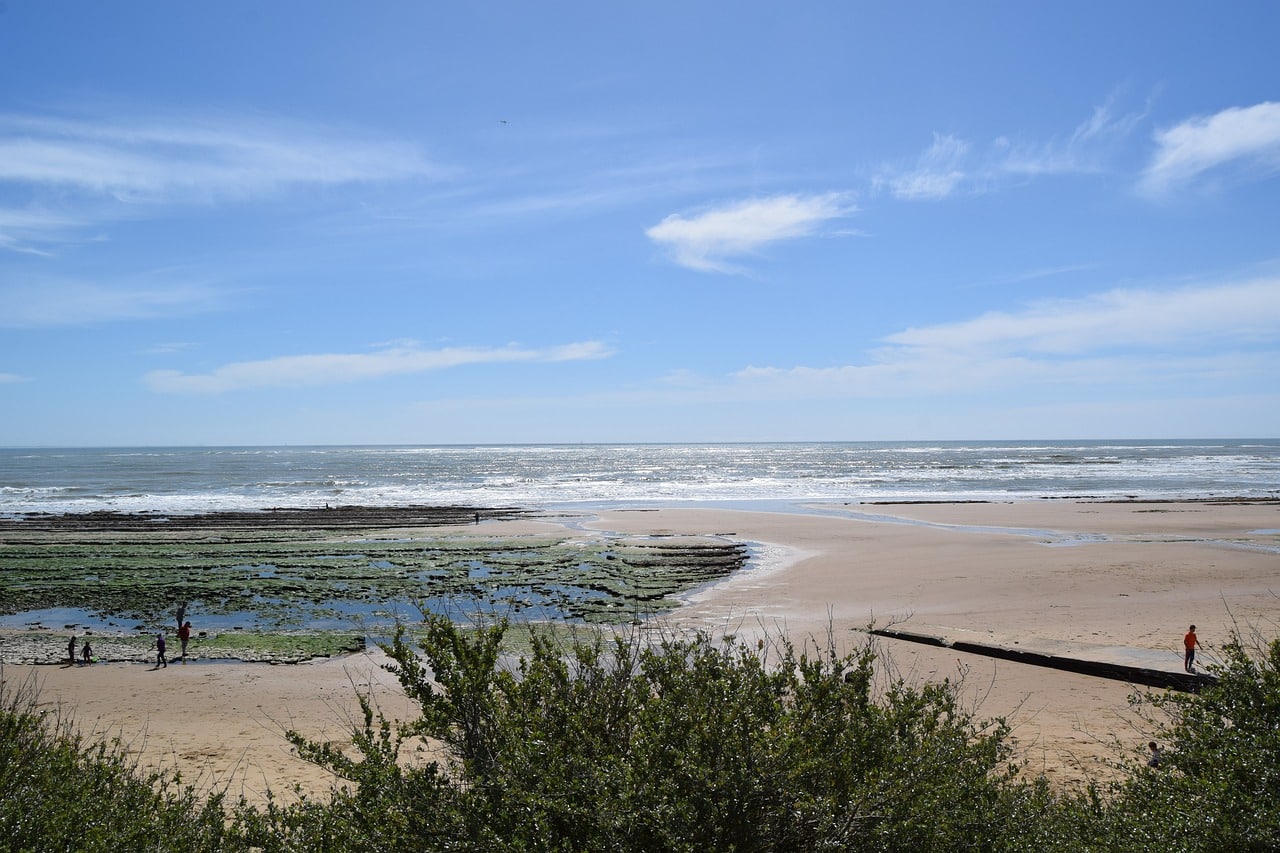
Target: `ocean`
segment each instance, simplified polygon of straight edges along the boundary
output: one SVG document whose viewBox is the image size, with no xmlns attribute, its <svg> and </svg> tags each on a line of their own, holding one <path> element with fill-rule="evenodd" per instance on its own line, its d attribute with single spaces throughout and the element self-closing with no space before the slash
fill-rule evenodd
<svg viewBox="0 0 1280 853">
<path fill-rule="evenodd" d="M 0 448 L 0 515 L 109 511 L 177 514 L 224 510 L 351 505 L 381 506 L 420 504 L 554 508 L 566 506 L 635 504 L 796 505 L 807 502 L 960 501 L 1090 498 L 1180 499 L 1224 497 L 1280 497 L 1280 439 L 1254 440 L 892 442 L 446 446 L 30 448 Z"/>
</svg>

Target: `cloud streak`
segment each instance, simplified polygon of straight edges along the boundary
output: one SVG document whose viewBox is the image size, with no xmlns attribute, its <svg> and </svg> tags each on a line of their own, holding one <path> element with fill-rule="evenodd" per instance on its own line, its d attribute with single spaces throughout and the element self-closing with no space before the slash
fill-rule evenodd
<svg viewBox="0 0 1280 853">
<path fill-rule="evenodd" d="M 588 341 L 541 349 L 529 349 L 513 346 L 501 348 L 451 348 L 425 350 L 410 346 L 400 346 L 365 354 L 334 353 L 287 356 L 261 360 L 230 363 L 205 374 L 187 374 L 173 370 L 154 371 L 146 375 L 145 383 L 151 390 L 165 393 L 210 394 L 260 388 L 312 387 L 373 380 L 389 376 L 420 373 L 478 364 L 513 363 L 549 363 L 601 359 L 612 355 L 611 350 L 600 342 Z"/>
<path fill-rule="evenodd" d="M 995 171 L 1005 176 L 1033 176 L 1075 174 L 1094 174 L 1104 170 L 1105 165 L 1123 141 L 1130 137 L 1146 116 L 1146 112 L 1117 113 L 1114 98 L 1095 108 L 1088 119 L 1079 124 L 1065 140 L 1054 139 L 1042 144 L 1018 144 L 1003 138 L 996 140 Z"/>
<path fill-rule="evenodd" d="M 99 121 L 11 115 L 0 115 L 0 181 L 71 189 L 127 197 L 224 196 L 259 195 L 289 184 L 337 184 L 361 181 L 385 181 L 433 175 L 436 171 L 413 147 L 401 143 L 345 136 L 328 129 L 236 116 L 179 117 L 163 120 L 144 119 Z"/>
<path fill-rule="evenodd" d="M 1017 142 L 1006 136 L 997 137 L 989 146 L 981 148 L 955 134 L 935 134 L 933 142 L 912 165 L 890 164 L 882 166 L 872 181 L 872 189 L 905 201 L 931 201 L 944 199 L 960 193 L 980 193 L 1014 180 L 1037 176 L 1061 174 L 1089 174 L 1099 172 L 1120 143 L 1131 134 L 1145 114 L 1139 113 L 1116 114 L 1112 100 L 1094 109 L 1088 118 L 1075 127 L 1066 138 L 1034 143 Z"/>
<path fill-rule="evenodd" d="M 1051 354 L 1073 354 L 1103 348 L 1123 350 L 1162 346 L 1178 349 L 1197 348 L 1211 343 L 1275 339 L 1280 328 L 1280 281 L 1266 278 L 1231 284 L 1166 291 L 1144 290 L 1116 290 L 1080 299 L 1043 300 L 1016 312 L 991 312 L 966 322 L 906 330 L 886 338 L 891 345 L 956 353 L 975 350 Z"/>
<path fill-rule="evenodd" d="M 150 207 L 267 198 L 292 188 L 398 181 L 440 177 L 443 171 L 425 158 L 414 146 L 398 141 L 356 135 L 328 128 L 242 115 L 173 116 L 162 118 L 71 118 L 9 113 L 0 115 L 0 191 L 30 199 L 31 208 L 0 209 L 0 249 L 40 254 L 40 244 L 61 239 L 78 225 L 136 215 Z"/>
<path fill-rule="evenodd" d="M 689 269 L 707 272 L 737 272 L 732 259 L 753 254 L 765 247 L 779 242 L 815 235 L 827 222 L 851 215 L 855 211 L 845 193 L 828 193 L 808 196 L 792 194 L 745 200 L 706 210 L 694 216 L 671 214 L 645 232 L 650 239 L 668 250 L 674 262 Z"/>
<path fill-rule="evenodd" d="M 182 280 L 178 277 L 155 274 L 153 283 L 119 282 L 109 283 L 39 278 L 0 284 L 0 328 L 44 328 L 92 325 L 101 323 L 152 319 L 188 315 L 216 310 L 224 306 L 227 296 L 206 284 Z"/>
<path fill-rule="evenodd" d="M 734 375 L 735 381 L 779 397 L 898 397 L 924 393 L 945 395 L 980 390 L 1015 391 L 1035 383 L 1110 386 L 1133 381 L 1240 381 L 1246 377 L 1268 377 L 1277 369 L 1276 343 L 1280 338 L 1280 279 L 1261 279 L 1172 290 L 1115 290 L 1080 299 L 1042 301 L 1011 312 L 992 312 L 963 322 L 908 329 L 889 336 L 868 363 L 829 367 L 749 367 Z"/>
<path fill-rule="evenodd" d="M 944 198 L 952 194 L 968 176 L 965 165 L 970 149 L 970 144 L 952 135 L 935 135 L 933 145 L 923 153 L 913 168 L 906 170 L 885 169 L 875 182 L 876 187 L 885 186 L 894 197 L 906 200 L 927 200 Z"/>
<path fill-rule="evenodd" d="M 1265 102 L 1249 107 L 1233 107 L 1206 117 L 1195 117 L 1155 134 L 1156 152 L 1141 178 L 1140 189 L 1151 195 L 1164 195 L 1229 167 L 1238 168 L 1237 176 L 1249 179 L 1274 176 L 1280 169 L 1280 103 Z"/>
</svg>

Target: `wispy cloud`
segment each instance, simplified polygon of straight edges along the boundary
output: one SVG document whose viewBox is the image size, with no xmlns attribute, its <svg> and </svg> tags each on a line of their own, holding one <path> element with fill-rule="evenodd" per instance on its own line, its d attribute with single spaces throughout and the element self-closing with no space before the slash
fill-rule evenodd
<svg viewBox="0 0 1280 853">
<path fill-rule="evenodd" d="M 908 329 L 889 336 L 867 363 L 825 368 L 750 367 L 737 374 L 735 379 L 786 394 L 872 396 L 959 392 L 980 388 L 1019 388 L 1030 382 L 1109 384 L 1133 379 L 1268 376 L 1280 367 L 1274 347 L 1280 338 L 1280 279 L 1262 279 L 1168 290 L 1115 290 L 1080 299 L 1041 301 L 1012 312 L 992 312 L 963 322 Z"/>
<path fill-rule="evenodd" d="M 827 193 L 819 195 L 782 195 L 736 202 L 689 216 L 674 213 L 647 230 L 646 235 L 655 242 L 666 247 L 677 264 L 694 270 L 714 272 L 737 272 L 730 260 L 754 253 L 766 246 L 779 242 L 813 235 L 827 222 L 851 215 L 855 210 L 845 193 Z"/>
<path fill-rule="evenodd" d="M 895 197 L 907 200 L 923 200 L 944 198 L 952 194 L 966 178 L 966 162 L 970 149 L 970 144 L 952 135 L 935 135 L 933 144 L 922 154 L 914 166 L 904 170 L 886 167 L 873 182 L 875 189 L 885 187 Z"/>
<path fill-rule="evenodd" d="M 16 208 L 0 208 L 0 250 L 49 257 L 52 253 L 42 246 L 57 241 L 65 235 L 70 235 L 87 224 L 83 217 L 51 212 L 46 210 L 27 210 Z"/>
<path fill-rule="evenodd" d="M 872 180 L 872 191 L 887 192 L 896 198 L 909 201 L 939 200 L 961 193 L 983 192 L 1015 179 L 1052 174 L 1087 174 L 1102 170 L 1120 143 L 1130 135 L 1144 117 L 1143 113 L 1117 113 L 1114 98 L 1097 108 L 1066 137 L 1033 142 L 1015 140 L 1008 136 L 997 137 L 988 145 L 979 146 L 954 134 L 935 134 L 932 144 L 909 165 L 898 163 L 882 165 Z"/>
<path fill-rule="evenodd" d="M 999 173 L 1017 175 L 1091 174 L 1104 170 L 1121 143 L 1130 137 L 1145 118 L 1145 111 L 1121 113 L 1116 110 L 1116 98 L 1112 97 L 1104 104 L 1096 107 L 1088 118 L 1077 126 L 1065 139 L 1059 138 L 1038 143 L 1016 142 L 1003 138 L 996 140 L 994 166 Z"/>
<path fill-rule="evenodd" d="M 100 323 L 182 316 L 216 310 L 225 304 L 226 294 L 207 284 L 188 280 L 177 274 L 154 273 L 145 281 L 82 281 L 39 277 L 0 284 L 0 328 L 32 328 L 91 325 Z"/>
<path fill-rule="evenodd" d="M 414 147 L 398 142 L 357 137 L 329 129 L 235 115 L 154 119 L 66 119 L 10 114 L 0 116 L 0 181 L 73 188 L 88 192 L 148 197 L 195 193 L 205 195 L 251 195 L 268 192 L 286 184 L 329 184 L 400 179 L 437 173 Z"/>
<path fill-rule="evenodd" d="M 0 372 L 0 384 L 9 384 L 30 381 L 29 377 L 26 377 L 16 374 L 4 372 Z"/>
<path fill-rule="evenodd" d="M 0 248 L 29 251 L 88 216 L 99 220 L 127 214 L 137 215 L 139 205 L 167 205 L 265 197 L 293 187 L 392 181 L 439 176 L 442 172 L 411 144 L 332 129 L 252 116 L 227 114 L 121 118 L 65 117 L 9 113 L 0 115 L 0 189 L 14 188 L 46 209 L 40 213 L 13 209 L 0 212 Z"/>
<path fill-rule="evenodd" d="M 588 341 L 541 349 L 530 349 L 513 346 L 498 348 L 450 348 L 427 350 L 409 346 L 401 346 L 370 353 L 309 354 L 231 363 L 204 374 L 187 374 L 173 370 L 154 371 L 146 375 L 145 383 L 153 390 L 162 392 L 204 394 L 268 387 L 310 387 L 370 380 L 393 375 L 419 373 L 476 364 L 527 362 L 563 362 L 606 358 L 613 353 L 604 343 Z"/>
<path fill-rule="evenodd" d="M 1093 264 L 1071 264 L 1062 266 L 1034 268 L 970 283 L 961 287 L 974 288 L 1000 286 L 1033 282 L 1038 280 L 1054 278 L 1093 269 L 1097 266 Z"/>
<path fill-rule="evenodd" d="M 886 339 L 890 343 L 908 347 L 942 349 L 953 352 L 976 349 L 1046 353 L 1077 353 L 1105 347 L 1123 349 L 1157 346 L 1198 347 L 1211 342 L 1275 338 L 1280 332 L 1280 281 L 1268 278 L 1210 287 L 1196 287 L 1173 290 L 1116 290 L 1081 299 L 1042 300 L 1016 312 L 992 312 L 962 323 L 905 330 Z"/>
<path fill-rule="evenodd" d="M 1218 172 L 1227 167 L 1235 167 L 1234 176 L 1240 179 L 1270 177 L 1280 171 L 1280 103 L 1265 102 L 1249 107 L 1233 107 L 1206 117 L 1195 117 L 1155 134 L 1156 152 L 1141 178 L 1140 189 L 1151 195 L 1163 195 L 1202 179 L 1210 172 Z"/>
</svg>

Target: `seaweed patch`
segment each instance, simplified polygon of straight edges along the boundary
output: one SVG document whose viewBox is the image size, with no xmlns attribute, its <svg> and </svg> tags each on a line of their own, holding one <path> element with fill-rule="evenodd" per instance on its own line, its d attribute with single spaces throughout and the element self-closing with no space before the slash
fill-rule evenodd
<svg viewBox="0 0 1280 853">
<path fill-rule="evenodd" d="M 78 630 L 111 636 L 143 635 L 172 626 L 179 605 L 209 636 L 241 637 L 224 656 L 242 658 L 249 653 L 246 637 L 334 636 L 341 649 L 356 630 L 362 636 L 379 636 L 427 611 L 478 619 L 501 615 L 528 621 L 607 623 L 633 621 L 674 609 L 681 594 L 730 575 L 748 561 L 745 545 L 708 537 L 618 540 L 604 537 L 486 536 L 476 532 L 433 533 L 422 507 L 398 515 L 388 509 L 343 508 L 308 512 L 302 524 L 281 523 L 292 513 L 243 513 L 185 517 L 177 524 L 123 515 L 51 516 L 0 523 L 0 629 L 36 632 Z M 307 644 L 293 641 L 288 649 L 278 648 L 281 659 L 305 659 Z M 333 654 L 333 642 L 312 641 L 316 654 Z M 486 510 L 486 519 L 515 511 Z"/>
</svg>

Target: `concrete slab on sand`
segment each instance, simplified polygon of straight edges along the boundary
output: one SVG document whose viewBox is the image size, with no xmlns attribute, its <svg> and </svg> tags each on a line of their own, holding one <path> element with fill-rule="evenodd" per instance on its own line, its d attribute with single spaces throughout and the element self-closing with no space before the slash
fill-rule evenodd
<svg viewBox="0 0 1280 853">
<path fill-rule="evenodd" d="M 1194 692 L 1217 681 L 1208 673 L 1188 673 L 1183 670 L 1181 660 L 1167 651 L 1040 638 L 1022 639 L 971 630 L 928 625 L 916 625 L 910 630 L 891 628 L 872 630 L 873 635 L 953 649 L 957 651 L 1128 682 L 1132 684 Z"/>
</svg>

